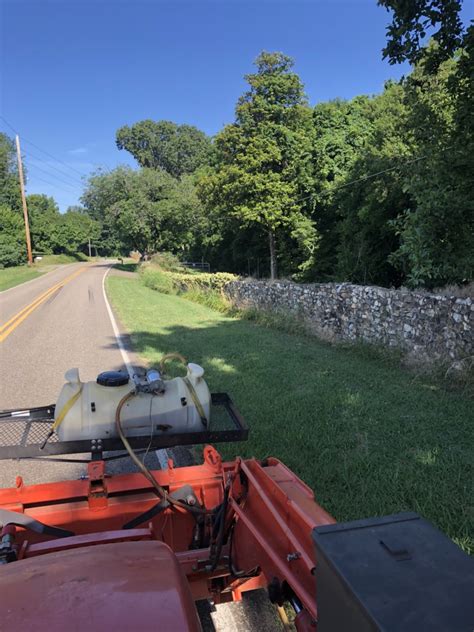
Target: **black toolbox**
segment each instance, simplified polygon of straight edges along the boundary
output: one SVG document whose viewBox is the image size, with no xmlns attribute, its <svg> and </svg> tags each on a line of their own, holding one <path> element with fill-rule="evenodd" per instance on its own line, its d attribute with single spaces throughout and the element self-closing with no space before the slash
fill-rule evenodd
<svg viewBox="0 0 474 632">
<path fill-rule="evenodd" d="M 390 632 L 474 632 L 474 561 L 430 523 L 414 512 L 317 527 L 312 531 L 316 550 L 316 591 L 318 610 L 318 632 L 360 632 L 379 630 Z"/>
</svg>

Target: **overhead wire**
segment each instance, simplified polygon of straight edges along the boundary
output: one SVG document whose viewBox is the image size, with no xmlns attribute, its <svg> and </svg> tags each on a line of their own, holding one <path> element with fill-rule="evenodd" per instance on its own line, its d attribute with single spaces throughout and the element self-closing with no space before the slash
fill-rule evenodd
<svg viewBox="0 0 474 632">
<path fill-rule="evenodd" d="M 329 188 L 319 193 L 313 193 L 294 200 L 291 206 L 293 206 L 309 199 L 329 195 L 339 190 L 371 179 L 392 171 L 403 168 L 408 165 L 430 158 L 433 154 L 426 154 L 406 161 L 402 164 L 393 166 L 348 182 L 342 184 L 338 186 Z M 448 146 L 441 150 L 441 154 L 453 148 L 453 146 Z"/>
<path fill-rule="evenodd" d="M 40 147 L 22 135 L 21 137 L 22 141 L 35 148 L 56 162 L 60 164 L 73 171 L 82 177 L 88 177 L 88 174 L 80 171 L 74 167 L 53 155 Z M 11 130 L 16 134 L 20 134 L 8 121 L 4 116 L 0 114 L 0 118 L 8 127 Z M 110 166 L 103 164 L 95 164 L 95 166 L 100 168 L 105 167 L 106 170 L 110 170 Z M 69 177 L 75 177 L 74 175 Z M 60 170 L 56 168 L 59 172 Z"/>
<path fill-rule="evenodd" d="M 29 170 L 36 169 L 47 175 L 47 176 L 55 179 L 72 189 L 77 190 L 79 186 L 84 186 L 82 184 L 78 185 L 75 183 L 68 182 L 68 181 L 45 169 L 29 161 L 26 165 Z"/>
<path fill-rule="evenodd" d="M 43 149 L 34 143 L 24 136 L 22 135 L 22 141 L 34 147 L 43 153 L 57 162 L 76 172 L 81 176 L 85 176 L 86 174 L 81 172 L 65 162 Z M 14 133 L 19 135 L 19 133 L 7 120 L 4 116 L 0 114 L 0 118 Z"/>
<path fill-rule="evenodd" d="M 65 190 L 64 185 L 59 185 L 56 183 L 43 178 L 35 174 L 34 175 L 34 179 L 49 185 L 53 187 L 57 190 L 58 190 L 62 191 L 66 193 L 70 193 L 75 190 L 73 189 L 66 189 Z"/>
<path fill-rule="evenodd" d="M 59 169 L 53 164 L 49 161 L 47 161 L 40 157 L 32 153 L 30 149 L 27 151 L 24 150 L 21 152 L 31 160 L 35 160 L 45 165 L 50 169 L 56 171 L 64 177 L 68 178 L 74 182 L 80 184 L 81 186 L 85 183 L 77 177 L 67 173 Z"/>
</svg>

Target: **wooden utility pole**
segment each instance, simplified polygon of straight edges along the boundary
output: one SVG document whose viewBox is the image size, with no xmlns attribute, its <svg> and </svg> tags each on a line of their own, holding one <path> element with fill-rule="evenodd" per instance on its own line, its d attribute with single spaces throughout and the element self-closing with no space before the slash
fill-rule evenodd
<svg viewBox="0 0 474 632">
<path fill-rule="evenodd" d="M 89 254 L 89 259 L 91 256 L 91 241 L 89 236 L 88 244 Z"/>
<path fill-rule="evenodd" d="M 16 134 L 16 144 L 18 164 L 20 187 L 21 193 L 25 227 L 26 244 L 27 248 L 28 262 L 29 266 L 33 263 L 30 234 L 29 225 L 28 212 L 25 193 L 23 171 L 19 136 Z"/>
</svg>

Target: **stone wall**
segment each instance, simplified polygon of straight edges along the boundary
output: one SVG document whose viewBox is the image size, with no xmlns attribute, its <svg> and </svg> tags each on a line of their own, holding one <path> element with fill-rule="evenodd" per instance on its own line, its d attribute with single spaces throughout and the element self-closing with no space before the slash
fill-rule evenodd
<svg viewBox="0 0 474 632">
<path fill-rule="evenodd" d="M 237 307 L 253 307 L 270 310 L 278 310 L 293 313 L 309 324 L 316 334 L 326 339 L 345 341 L 362 341 L 401 349 L 419 360 L 437 360 L 448 361 L 461 360 L 474 354 L 473 322 L 474 318 L 474 301 L 470 298 L 460 298 L 424 293 L 348 284 L 298 284 L 280 281 L 272 282 L 266 281 L 238 280 L 227 284 L 223 292 Z"/>
</svg>

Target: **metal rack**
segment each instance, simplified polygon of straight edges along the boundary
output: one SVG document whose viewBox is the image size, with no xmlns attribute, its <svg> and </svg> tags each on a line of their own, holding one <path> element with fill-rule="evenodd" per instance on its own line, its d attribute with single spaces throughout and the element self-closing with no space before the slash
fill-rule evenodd
<svg viewBox="0 0 474 632">
<path fill-rule="evenodd" d="M 125 450 L 120 438 L 108 438 L 62 442 L 54 433 L 43 448 L 42 447 L 54 419 L 55 405 L 26 409 L 0 411 L 0 460 L 13 459 L 39 458 L 58 455 L 90 453 L 92 460 L 103 458 L 103 452 Z M 132 437 L 128 439 L 134 450 L 168 448 L 176 446 L 243 441 L 248 438 L 248 428 L 240 413 L 227 393 L 212 393 L 211 428 L 200 432 L 174 433 L 163 431 L 151 436 L 148 432 L 145 436 Z M 219 419 L 218 427 L 213 427 L 213 418 Z M 108 458 L 119 458 L 125 454 Z"/>
</svg>

